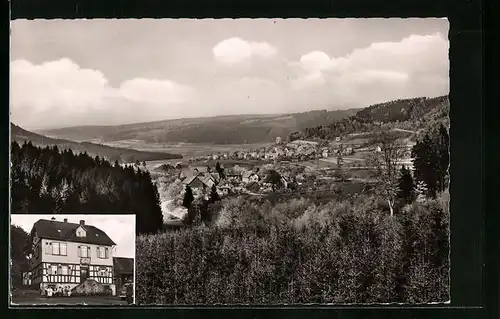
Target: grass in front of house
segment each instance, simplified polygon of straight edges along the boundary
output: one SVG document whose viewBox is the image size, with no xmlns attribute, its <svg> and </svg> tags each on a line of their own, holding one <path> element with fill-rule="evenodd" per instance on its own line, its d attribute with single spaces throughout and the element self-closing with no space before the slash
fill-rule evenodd
<svg viewBox="0 0 500 319">
<path fill-rule="evenodd" d="M 11 305 L 21 305 L 25 306 L 30 305 L 127 305 L 127 301 L 123 300 L 117 296 L 82 296 L 60 297 L 52 297 L 40 296 L 40 293 L 36 296 L 29 294 L 30 295 L 18 296 L 13 296 L 11 301 Z"/>
</svg>

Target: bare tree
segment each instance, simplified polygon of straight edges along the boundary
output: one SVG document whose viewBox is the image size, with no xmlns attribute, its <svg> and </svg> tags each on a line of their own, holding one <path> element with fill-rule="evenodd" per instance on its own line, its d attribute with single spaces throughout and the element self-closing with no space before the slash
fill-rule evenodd
<svg viewBox="0 0 500 319">
<path fill-rule="evenodd" d="M 394 215 L 394 206 L 398 191 L 398 186 L 399 168 L 401 160 L 404 158 L 405 152 L 404 145 L 395 137 L 383 132 L 379 137 L 375 138 L 374 143 L 375 148 L 368 158 L 368 164 L 373 168 L 373 175 L 379 185 L 377 189 L 379 193 L 387 202 L 389 206 L 391 217 Z"/>
</svg>

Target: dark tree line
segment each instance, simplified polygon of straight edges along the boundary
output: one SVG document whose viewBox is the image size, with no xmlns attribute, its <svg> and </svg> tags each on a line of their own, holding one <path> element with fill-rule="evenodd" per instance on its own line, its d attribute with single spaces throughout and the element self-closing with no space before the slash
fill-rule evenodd
<svg viewBox="0 0 500 319">
<path fill-rule="evenodd" d="M 29 255 L 31 250 L 29 240 L 29 234 L 20 227 L 15 225 L 10 225 L 10 237 L 11 243 L 10 247 L 11 261 L 11 271 L 10 275 L 11 279 L 11 284 L 13 288 L 21 287 L 22 283 L 22 273 L 29 271 L 29 263 L 27 258 Z"/>
<path fill-rule="evenodd" d="M 448 172 L 449 160 L 449 133 L 442 123 L 437 126 L 430 129 L 420 138 L 412 149 L 412 154 L 414 166 L 413 176 L 411 171 L 403 166 L 399 172 L 396 187 L 396 198 L 401 205 L 410 204 L 420 195 L 431 199 L 435 199 L 439 193 L 447 189 L 449 176 Z"/>
<path fill-rule="evenodd" d="M 429 131 L 418 141 L 412 150 L 412 156 L 414 159 L 414 176 L 417 182 L 422 182 L 425 186 L 425 191 L 424 195 L 430 198 L 435 198 L 438 192 L 445 190 L 448 186 L 449 146 L 449 134 L 447 129 L 441 123 L 438 128 Z"/>
<path fill-rule="evenodd" d="M 150 172 L 129 166 L 122 167 L 117 162 L 113 165 L 107 161 L 98 157 L 93 158 L 85 153 L 76 154 L 71 150 L 59 151 L 57 146 L 41 148 L 33 146 L 30 142 L 20 145 L 13 141 L 11 149 L 11 159 L 12 163 L 11 176 L 11 212 L 16 213 L 50 213 L 54 212 L 75 213 L 91 212 L 106 213 L 136 213 L 136 229 L 138 233 L 153 233 L 160 229 L 163 221 L 158 192 L 151 179 Z"/>
<path fill-rule="evenodd" d="M 343 119 L 339 121 L 332 123 L 328 125 L 323 125 L 305 129 L 301 136 L 290 137 L 290 139 L 307 138 L 317 138 L 330 140 L 336 137 L 341 135 L 346 134 L 357 132 L 367 132 L 371 130 L 375 127 L 374 125 L 361 118 L 357 118 L 356 116 L 351 116 L 351 117 Z"/>
</svg>

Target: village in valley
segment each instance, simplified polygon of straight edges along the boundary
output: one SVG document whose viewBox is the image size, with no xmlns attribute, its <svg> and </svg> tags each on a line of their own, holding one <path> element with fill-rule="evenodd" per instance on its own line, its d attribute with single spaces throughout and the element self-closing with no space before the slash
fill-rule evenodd
<svg viewBox="0 0 500 319">
<path fill-rule="evenodd" d="M 276 137 L 274 143 L 270 143 L 260 148 L 210 154 L 189 158 L 183 161 L 171 161 L 164 163 L 153 162 L 155 166 L 145 165 L 157 179 L 158 189 L 162 190 L 161 181 L 168 181 L 171 188 L 177 186 L 177 192 L 160 192 L 165 223 L 168 224 L 183 217 L 188 209 L 180 204 L 188 188 L 192 191 L 194 199 L 209 200 L 215 189 L 219 198 L 237 197 L 243 195 L 252 196 L 281 195 L 285 196 L 302 195 L 309 193 L 328 195 L 337 192 L 342 192 L 342 188 L 349 184 L 357 192 L 377 182 L 373 177 L 373 168 L 367 162 L 369 156 L 375 152 L 382 152 L 381 147 L 373 140 L 373 132 L 345 134 L 330 141 L 307 139 L 293 139 L 293 134 L 286 138 Z M 403 150 L 401 157 L 397 161 L 399 168 L 413 169 L 413 161 L 411 157 L 411 149 L 415 144 L 414 139 L 416 131 L 393 129 L 400 137 L 400 146 Z"/>
</svg>

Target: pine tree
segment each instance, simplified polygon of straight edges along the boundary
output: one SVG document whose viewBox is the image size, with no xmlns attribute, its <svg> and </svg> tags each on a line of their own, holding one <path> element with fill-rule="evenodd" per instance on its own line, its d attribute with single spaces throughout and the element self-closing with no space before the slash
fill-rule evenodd
<svg viewBox="0 0 500 319">
<path fill-rule="evenodd" d="M 433 198 L 435 198 L 438 187 L 438 176 L 437 172 L 438 164 L 438 156 L 436 151 L 436 147 L 429 134 L 425 134 L 424 138 L 415 145 L 412 150 L 412 155 L 414 158 L 414 168 L 415 176 L 417 180 L 424 183 L 427 191 L 426 196 Z"/>
<path fill-rule="evenodd" d="M 217 202 L 221 200 L 219 195 L 217 191 L 216 185 L 214 184 L 211 189 L 210 198 L 210 202 L 213 203 Z"/>
<path fill-rule="evenodd" d="M 410 203 L 413 201 L 415 194 L 415 187 L 413 179 L 410 170 L 403 166 L 401 169 L 398 184 L 398 198 L 402 199 L 405 203 Z"/>
<path fill-rule="evenodd" d="M 345 178 L 343 170 L 343 162 L 344 164 L 343 155 L 343 148 L 341 143 L 339 150 L 337 152 L 337 169 L 335 172 L 335 176 L 338 180 L 343 181 L 344 181 Z"/>
<path fill-rule="evenodd" d="M 216 168 L 215 168 L 217 173 L 219 174 L 220 178 L 220 180 L 225 179 L 225 174 L 224 170 L 218 161 L 216 164 Z"/>
<path fill-rule="evenodd" d="M 424 182 L 422 181 L 418 181 L 415 188 L 416 197 L 417 201 L 422 201 L 426 200 L 426 194 L 428 194 L 428 190 Z"/>
<path fill-rule="evenodd" d="M 449 137 L 448 130 L 441 123 L 437 135 L 438 166 L 438 190 L 441 191 L 445 190 L 447 186 L 447 181 L 449 162 Z"/>
<path fill-rule="evenodd" d="M 192 190 L 190 186 L 188 184 L 185 189 L 185 193 L 183 201 L 183 206 L 188 209 L 190 208 L 192 203 L 194 200 L 194 198 Z"/>
</svg>

